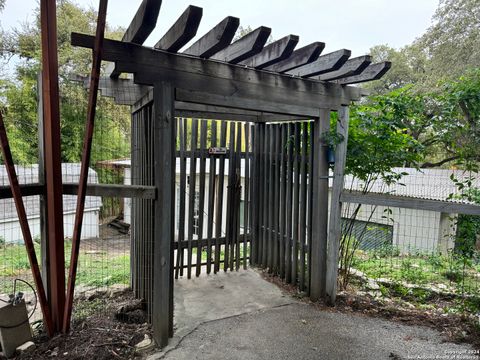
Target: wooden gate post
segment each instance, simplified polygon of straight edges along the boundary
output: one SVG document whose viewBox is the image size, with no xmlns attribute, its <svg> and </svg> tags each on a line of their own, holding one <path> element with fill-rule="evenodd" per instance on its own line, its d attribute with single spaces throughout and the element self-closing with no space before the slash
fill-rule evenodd
<svg viewBox="0 0 480 360">
<path fill-rule="evenodd" d="M 313 161 L 312 184 L 312 233 L 310 261 L 311 261 L 310 288 L 310 297 L 312 301 L 317 301 L 324 296 L 325 292 L 326 263 L 327 255 L 328 206 L 329 183 L 328 180 L 329 170 L 327 157 L 328 145 L 324 140 L 325 136 L 329 131 L 330 127 L 330 110 L 321 110 L 320 117 L 315 120 L 314 125 L 314 139 L 313 148 L 314 154 Z"/>
<path fill-rule="evenodd" d="M 162 82 L 154 85 L 153 96 L 154 101 L 153 128 L 154 142 L 153 161 L 154 183 L 157 190 L 157 196 L 154 202 L 154 212 L 153 277 L 153 291 L 152 316 L 153 336 L 158 346 L 165 347 L 168 343 L 169 337 L 173 336 L 173 255 L 175 200 L 175 140 L 174 89 L 171 83 Z"/>
<path fill-rule="evenodd" d="M 341 236 L 341 212 L 342 204 L 340 199 L 344 184 L 344 176 L 346 161 L 346 157 L 348 138 L 349 114 L 349 110 L 348 106 L 342 106 L 338 112 L 337 131 L 337 135 L 343 139 L 336 147 L 335 156 L 334 177 L 332 189 L 331 202 L 328 237 L 328 254 L 326 280 L 326 300 L 328 304 L 333 305 L 335 304 L 337 288 L 339 251 Z"/>
</svg>

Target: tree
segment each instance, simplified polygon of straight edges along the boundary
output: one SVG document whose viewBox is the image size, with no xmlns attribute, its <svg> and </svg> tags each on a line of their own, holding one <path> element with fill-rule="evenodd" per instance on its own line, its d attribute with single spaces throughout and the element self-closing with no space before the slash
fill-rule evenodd
<svg viewBox="0 0 480 360">
<path fill-rule="evenodd" d="M 60 97 L 62 150 L 62 160 L 66 162 L 79 162 L 81 154 L 87 107 L 87 93 L 80 84 L 71 80 L 72 76 L 89 74 L 91 66 L 91 51 L 70 46 L 70 35 L 72 31 L 87 33 L 95 33 L 97 13 L 92 9 L 83 9 L 70 0 L 61 0 L 57 6 L 57 20 Z M 26 163 L 36 163 L 38 150 L 37 137 L 37 76 L 41 65 L 41 49 L 39 9 L 36 9 L 36 20 L 32 23 L 25 23 L 11 34 L 14 46 L 10 51 L 18 55 L 21 60 L 16 67 L 16 79 L 5 83 L 3 89 L 0 89 L 0 102 L 3 102 L 6 113 L 5 119 L 12 143 L 12 151 L 17 162 Z M 98 106 L 92 154 L 92 163 L 102 160 L 129 156 L 130 115 L 128 110 L 115 107 L 112 100 L 100 97 L 98 101 Z M 105 36 L 117 39 L 123 35 L 123 29 L 107 27 Z"/>
<path fill-rule="evenodd" d="M 434 84 L 440 79 L 454 79 L 459 77 L 468 69 L 476 68 L 480 67 L 480 0 L 441 0 L 439 5 L 433 17 L 434 24 L 414 43 L 424 50 L 429 59 L 429 84 Z"/>
</svg>

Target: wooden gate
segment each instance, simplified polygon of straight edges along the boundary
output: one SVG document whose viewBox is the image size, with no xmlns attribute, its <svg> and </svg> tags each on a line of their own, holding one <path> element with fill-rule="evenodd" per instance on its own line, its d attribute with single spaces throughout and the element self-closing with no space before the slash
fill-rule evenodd
<svg viewBox="0 0 480 360">
<path fill-rule="evenodd" d="M 242 266 L 246 268 L 249 255 L 250 211 L 251 165 L 251 126 L 247 123 L 179 118 L 177 121 L 176 196 L 176 236 L 174 245 L 175 257 L 175 278 L 186 275 L 190 279 L 193 271 L 198 277 L 204 268 L 206 273 L 231 270 L 237 270 Z"/>
</svg>

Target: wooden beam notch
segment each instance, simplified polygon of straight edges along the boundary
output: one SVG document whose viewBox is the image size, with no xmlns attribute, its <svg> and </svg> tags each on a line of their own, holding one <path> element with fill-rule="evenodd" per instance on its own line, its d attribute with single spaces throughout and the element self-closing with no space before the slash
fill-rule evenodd
<svg viewBox="0 0 480 360">
<path fill-rule="evenodd" d="M 302 77 L 309 77 L 337 70 L 341 68 L 349 58 L 351 54 L 351 51 L 346 49 L 343 49 L 327 54 L 321 56 L 316 60 L 310 63 L 305 65 L 286 72 L 286 74 Z"/>
<path fill-rule="evenodd" d="M 157 43 L 154 47 L 155 49 L 159 49 L 171 52 L 177 52 L 192 39 L 196 35 L 203 13 L 203 9 L 192 5 L 190 5 L 166 33 Z"/>
<path fill-rule="evenodd" d="M 299 37 L 295 35 L 289 35 L 268 45 L 263 48 L 261 52 L 239 63 L 240 64 L 256 68 L 261 69 L 274 64 L 278 62 L 286 59 L 290 57 L 299 41 Z"/>
<path fill-rule="evenodd" d="M 233 43 L 226 48 L 214 55 L 211 59 L 223 61 L 231 63 L 238 63 L 261 52 L 271 33 L 271 29 L 267 27 L 261 26 Z"/>
<path fill-rule="evenodd" d="M 377 80 L 383 77 L 384 74 L 388 72 L 391 67 L 392 63 L 388 61 L 383 62 L 369 65 L 362 73 L 357 75 L 346 77 L 337 81 L 337 83 L 342 85 L 353 84 Z"/>
<path fill-rule="evenodd" d="M 327 73 L 312 78 L 318 80 L 329 81 L 339 79 L 346 77 L 358 75 L 362 73 L 371 63 L 371 56 L 367 55 L 350 59 L 338 70 Z"/>
<path fill-rule="evenodd" d="M 280 73 L 288 71 L 294 69 L 303 65 L 308 64 L 318 59 L 326 44 L 322 42 L 315 42 L 294 51 L 291 56 L 281 61 L 263 68 L 267 70 Z"/>
<path fill-rule="evenodd" d="M 208 58 L 212 56 L 227 47 L 232 41 L 241 21 L 235 17 L 229 16 L 223 20 L 182 53 L 189 55 L 196 56 L 203 58 Z"/>
<path fill-rule="evenodd" d="M 124 34 L 121 41 L 130 42 L 142 45 L 154 29 L 156 25 L 162 1 L 160 0 L 143 0 L 131 22 Z M 115 64 L 112 64 L 107 71 L 112 79 L 117 79 L 120 74 L 115 68 Z"/>
</svg>

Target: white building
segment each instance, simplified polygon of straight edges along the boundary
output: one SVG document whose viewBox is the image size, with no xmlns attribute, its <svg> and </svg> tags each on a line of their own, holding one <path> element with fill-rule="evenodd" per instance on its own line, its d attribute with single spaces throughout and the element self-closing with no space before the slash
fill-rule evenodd
<svg viewBox="0 0 480 360">
<path fill-rule="evenodd" d="M 0 239 L 7 243 L 23 243 L 23 238 L 13 198 L 8 199 L 0 199 Z M 97 237 L 99 236 L 99 213 L 102 203 L 100 197 L 86 196 L 85 211 L 83 220 L 82 235 L 82 239 Z M 37 195 L 23 198 L 31 233 L 34 239 L 40 237 L 40 197 Z M 63 195 L 63 201 L 64 223 L 64 236 L 67 238 L 73 236 L 73 229 L 76 207 L 76 195 Z M 38 183 L 38 164 L 28 166 L 15 166 L 20 185 Z M 62 179 L 64 183 L 78 183 L 80 172 L 80 164 L 67 163 L 62 165 Z M 8 176 L 4 166 L 0 166 L 0 186 L 10 186 Z M 89 169 L 89 174 L 88 179 L 89 183 L 98 183 L 98 178 L 95 170 Z"/>
<path fill-rule="evenodd" d="M 356 218 L 354 235 L 361 236 L 364 243 L 360 247 L 366 250 L 377 248 L 386 244 L 398 248 L 402 253 L 411 252 L 429 252 L 438 251 L 445 252 L 454 247 L 457 214 L 393 207 L 376 206 L 363 204 Z M 459 190 L 449 177 L 453 174 L 457 179 L 464 179 L 467 175 L 462 171 L 456 170 L 430 169 L 396 168 L 392 170 L 399 173 L 406 173 L 398 183 L 389 186 L 379 180 L 372 186 L 370 193 L 389 194 L 393 196 L 411 197 L 413 202 L 417 199 L 424 199 L 450 201 L 461 201 L 448 199 L 450 194 L 458 194 Z M 176 193 L 177 205 L 175 217 L 178 231 L 178 222 L 180 187 L 180 161 L 177 157 L 176 168 Z M 353 180 L 351 176 L 345 176 L 345 190 L 362 191 L 364 184 L 357 180 Z M 130 185 L 130 160 L 122 160 L 114 163 L 125 169 L 125 183 Z M 224 178 L 223 213 L 226 214 L 226 201 L 228 178 L 228 160 L 226 160 Z M 204 213 L 208 212 L 209 159 L 206 159 L 206 186 Z M 125 199 L 124 212 L 124 222 L 131 223 L 131 207 L 130 199 Z M 348 218 L 355 209 L 355 204 L 344 204 L 343 218 Z M 242 159 L 241 173 L 242 181 L 242 207 L 244 202 L 244 164 Z M 196 185 L 198 189 L 200 164 L 197 159 L 197 176 Z M 207 236 L 207 219 L 205 214 L 203 236 Z M 188 209 L 188 184 L 185 196 L 187 200 L 185 212 L 187 219 Z M 225 233 L 226 220 L 223 215 L 222 232 Z M 474 186 L 480 187 L 480 179 L 475 179 Z M 187 159 L 187 177 L 190 167 L 190 159 Z M 216 169 L 216 176 L 219 176 L 218 163 Z M 197 216 L 200 209 L 195 209 Z M 197 189 L 196 196 L 200 196 Z"/>
</svg>

